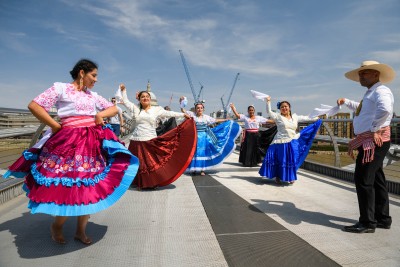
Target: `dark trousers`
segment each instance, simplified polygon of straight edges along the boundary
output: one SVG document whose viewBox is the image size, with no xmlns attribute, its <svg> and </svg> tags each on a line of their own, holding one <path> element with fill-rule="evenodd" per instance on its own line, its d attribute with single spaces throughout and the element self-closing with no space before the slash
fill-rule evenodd
<svg viewBox="0 0 400 267">
<path fill-rule="evenodd" d="M 362 147 L 358 148 L 359 153 L 356 160 L 355 176 L 354 176 L 358 200 L 360 215 L 359 222 L 368 227 L 375 228 L 378 222 L 387 225 L 391 224 L 392 220 L 389 214 L 389 200 L 385 176 L 383 170 L 383 160 L 390 147 L 390 142 L 384 142 L 381 147 L 375 146 L 374 160 L 368 163 L 362 164 L 362 160 L 364 153 Z"/>
</svg>

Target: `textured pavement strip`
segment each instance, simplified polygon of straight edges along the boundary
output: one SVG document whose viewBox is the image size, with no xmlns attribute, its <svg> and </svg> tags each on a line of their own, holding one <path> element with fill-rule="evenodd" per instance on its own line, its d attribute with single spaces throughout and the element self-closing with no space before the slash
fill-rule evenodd
<svg viewBox="0 0 400 267">
<path fill-rule="evenodd" d="M 31 215 L 27 208 L 27 198 L 23 195 L 0 205 L 0 267 L 71 266 L 87 267 L 110 266 L 152 266 L 227 266 L 226 262 L 193 184 L 191 177 L 184 175 L 172 185 L 153 191 L 144 191 L 130 190 L 115 205 L 108 209 L 92 215 L 87 228 L 87 234 L 93 238 L 94 243 L 87 247 L 73 240 L 75 221 L 73 217 L 66 222 L 64 234 L 68 242 L 65 246 L 56 244 L 50 239 L 49 227 L 52 220 L 51 216 L 40 214 Z"/>
<path fill-rule="evenodd" d="M 354 234 L 341 231 L 342 226 L 355 223 L 358 218 L 358 205 L 354 185 L 300 169 L 298 173 L 298 181 L 292 186 L 277 186 L 272 180 L 260 179 L 257 167 L 249 168 L 240 167 L 237 161 L 239 155 L 235 152 L 218 171 L 209 174 L 214 178 L 232 191 L 294 233 L 335 261 L 343 266 L 400 266 L 400 202 L 398 196 L 391 196 L 390 212 L 393 218 L 393 224 L 390 230 L 379 229 L 373 234 Z M 237 167 L 248 170 L 246 171 L 237 171 Z"/>
</svg>

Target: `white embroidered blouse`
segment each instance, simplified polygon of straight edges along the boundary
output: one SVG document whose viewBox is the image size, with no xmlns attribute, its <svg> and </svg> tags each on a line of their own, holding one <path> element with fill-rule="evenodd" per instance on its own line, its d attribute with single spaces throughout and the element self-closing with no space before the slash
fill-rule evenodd
<svg viewBox="0 0 400 267">
<path fill-rule="evenodd" d="M 216 123 L 216 120 L 210 116 L 204 114 L 201 116 L 197 116 L 194 112 L 190 111 L 185 111 L 186 113 L 187 114 L 193 118 L 196 123 L 203 123 L 207 125 L 210 125 Z"/>
<path fill-rule="evenodd" d="M 271 110 L 271 106 L 270 102 L 267 102 L 267 112 L 269 115 L 275 122 L 277 126 L 277 133 L 274 138 L 271 144 L 280 143 L 287 143 L 294 139 L 298 139 L 300 137 L 300 133 L 296 133 L 297 128 L 298 126 L 298 122 L 309 121 L 314 121 L 318 120 L 318 117 L 314 118 L 310 118 L 307 116 L 305 116 L 294 114 L 291 115 L 291 119 L 286 118 L 279 113 L 276 113 Z"/>
<path fill-rule="evenodd" d="M 63 118 L 73 116 L 95 116 L 98 110 L 103 110 L 113 106 L 113 104 L 95 92 L 89 90 L 83 91 L 77 91 L 71 83 L 57 83 L 52 86 L 36 97 L 32 100 L 48 111 L 54 106 L 57 108 L 57 113 L 60 118 Z"/>
<path fill-rule="evenodd" d="M 244 128 L 247 129 L 259 129 L 260 125 L 260 124 L 264 124 L 268 122 L 269 121 L 265 118 L 261 116 L 255 116 L 254 120 L 249 117 L 242 114 L 239 114 L 240 116 L 238 120 L 244 122 Z"/>
<path fill-rule="evenodd" d="M 171 111 L 168 111 L 163 108 L 159 106 L 152 106 L 146 111 L 142 109 L 141 111 L 138 106 L 128 100 L 126 89 L 122 93 L 122 97 L 124 104 L 130 111 L 135 120 L 136 126 L 134 129 L 130 138 L 131 140 L 140 141 L 146 141 L 157 137 L 156 130 L 158 119 L 164 118 L 177 117 L 184 117 L 183 113 Z"/>
</svg>

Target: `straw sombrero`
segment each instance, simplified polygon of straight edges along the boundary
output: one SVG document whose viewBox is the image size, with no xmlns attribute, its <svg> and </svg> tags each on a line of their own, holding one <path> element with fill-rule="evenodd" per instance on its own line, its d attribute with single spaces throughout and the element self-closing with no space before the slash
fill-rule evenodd
<svg viewBox="0 0 400 267">
<path fill-rule="evenodd" d="M 364 61 L 359 68 L 353 70 L 346 73 L 345 72 L 345 77 L 351 80 L 359 82 L 359 71 L 362 70 L 367 69 L 371 69 L 376 70 L 380 72 L 379 80 L 383 83 L 388 83 L 392 81 L 395 77 L 395 72 L 392 67 L 388 65 L 379 63 L 380 62 L 374 61 Z"/>
</svg>

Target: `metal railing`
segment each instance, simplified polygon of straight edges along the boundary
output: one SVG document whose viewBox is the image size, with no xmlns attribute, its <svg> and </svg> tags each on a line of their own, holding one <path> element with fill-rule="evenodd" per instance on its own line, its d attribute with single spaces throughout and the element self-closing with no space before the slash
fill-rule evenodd
<svg viewBox="0 0 400 267">
<path fill-rule="evenodd" d="M 351 157 L 347 155 L 348 144 L 353 136 L 352 119 L 325 119 L 318 133 L 329 133 L 324 135 L 320 134 L 316 135 L 313 145 L 302 167 L 302 168 L 325 175 L 340 179 L 353 182 L 354 178 L 355 161 Z M 395 194 L 400 195 L 400 132 L 400 118 L 393 118 L 391 124 L 391 146 L 384 161 L 384 170 L 387 182 L 389 192 Z M 343 134 L 350 131 L 351 135 L 347 136 Z M 346 130 L 342 128 L 345 123 L 349 124 L 345 126 Z M 332 124 L 335 128 L 333 131 Z"/>
</svg>

